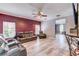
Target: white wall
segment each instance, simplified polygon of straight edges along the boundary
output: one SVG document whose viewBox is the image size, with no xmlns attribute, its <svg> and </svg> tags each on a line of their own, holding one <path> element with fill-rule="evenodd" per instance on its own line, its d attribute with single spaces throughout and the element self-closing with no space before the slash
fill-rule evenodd
<svg viewBox="0 0 79 59">
<path fill-rule="evenodd" d="M 42 21 L 41 24 L 41 28 L 44 33 L 47 33 L 45 34 L 49 37 L 53 37 L 54 39 L 55 33 L 55 20 L 51 20 L 47 21 Z"/>
<path fill-rule="evenodd" d="M 69 16 L 67 17 L 66 18 L 66 33 L 69 34 L 70 34 L 70 29 L 75 27 L 74 18 L 73 16 Z"/>
<path fill-rule="evenodd" d="M 78 16 L 78 37 L 79 35 L 79 14 Z"/>
</svg>

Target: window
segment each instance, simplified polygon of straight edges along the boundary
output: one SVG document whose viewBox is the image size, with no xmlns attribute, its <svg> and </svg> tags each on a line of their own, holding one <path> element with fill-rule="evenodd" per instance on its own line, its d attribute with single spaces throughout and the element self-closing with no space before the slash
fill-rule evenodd
<svg viewBox="0 0 79 59">
<path fill-rule="evenodd" d="M 3 22 L 3 33 L 5 38 L 10 38 L 14 37 L 16 33 L 15 30 L 15 22 Z"/>
<path fill-rule="evenodd" d="M 40 30 L 40 25 L 35 25 L 35 34 L 39 34 Z"/>
<path fill-rule="evenodd" d="M 64 25 L 62 23 L 60 26 L 60 32 L 62 33 L 64 30 Z"/>
</svg>

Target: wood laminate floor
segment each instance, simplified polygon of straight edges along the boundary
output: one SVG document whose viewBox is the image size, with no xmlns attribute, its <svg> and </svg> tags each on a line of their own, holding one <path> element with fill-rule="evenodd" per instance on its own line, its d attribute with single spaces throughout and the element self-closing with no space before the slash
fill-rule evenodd
<svg viewBox="0 0 79 59">
<path fill-rule="evenodd" d="M 44 39 L 40 39 L 38 38 L 37 40 L 28 42 L 21 44 L 25 47 L 26 47 L 28 57 L 29 56 L 68 56 L 69 54 L 69 52 L 67 42 L 64 35 L 58 34 L 57 33 L 56 38 L 51 37 Z"/>
</svg>

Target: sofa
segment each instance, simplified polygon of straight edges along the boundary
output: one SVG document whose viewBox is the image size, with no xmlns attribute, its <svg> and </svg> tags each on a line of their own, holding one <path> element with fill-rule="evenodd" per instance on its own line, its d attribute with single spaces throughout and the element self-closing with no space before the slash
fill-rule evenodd
<svg viewBox="0 0 79 59">
<path fill-rule="evenodd" d="M 0 53 L 0 56 L 27 56 L 26 50 L 22 45 L 21 47 L 17 47 L 9 50 L 10 51 L 5 51 L 4 49 L 4 52 Z"/>
<path fill-rule="evenodd" d="M 40 32 L 38 35 L 39 38 L 42 39 L 46 38 L 47 37 L 46 34 L 41 31 Z"/>
<path fill-rule="evenodd" d="M 0 56 L 26 56 L 27 54 L 26 48 L 21 45 L 16 39 L 10 38 L 3 38 L 2 34 L 1 36 L 0 34 Z"/>
<path fill-rule="evenodd" d="M 20 32 L 16 34 L 16 39 L 22 43 L 28 42 L 34 40 L 38 39 L 37 38 L 37 37 L 34 33 L 30 31 L 31 32 Z"/>
</svg>

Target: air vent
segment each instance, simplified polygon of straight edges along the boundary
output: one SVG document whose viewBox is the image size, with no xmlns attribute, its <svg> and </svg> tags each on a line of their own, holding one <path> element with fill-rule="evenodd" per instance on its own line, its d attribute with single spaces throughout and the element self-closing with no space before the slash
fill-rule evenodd
<svg viewBox="0 0 79 59">
<path fill-rule="evenodd" d="M 56 17 L 60 17 L 60 15 L 56 15 Z"/>
</svg>

